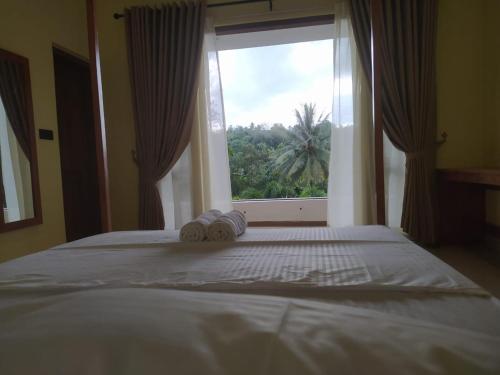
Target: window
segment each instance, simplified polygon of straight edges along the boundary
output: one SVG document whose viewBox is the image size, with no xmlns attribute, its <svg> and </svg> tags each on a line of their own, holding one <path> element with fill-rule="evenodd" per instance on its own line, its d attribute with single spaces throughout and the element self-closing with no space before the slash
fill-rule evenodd
<svg viewBox="0 0 500 375">
<path fill-rule="evenodd" d="M 333 45 L 331 25 L 321 25 L 223 35 L 217 37 L 217 42 L 227 130 L 228 149 L 231 173 L 231 187 L 234 200 L 326 197 L 327 191 L 331 124 L 330 119 L 333 89 Z"/>
</svg>

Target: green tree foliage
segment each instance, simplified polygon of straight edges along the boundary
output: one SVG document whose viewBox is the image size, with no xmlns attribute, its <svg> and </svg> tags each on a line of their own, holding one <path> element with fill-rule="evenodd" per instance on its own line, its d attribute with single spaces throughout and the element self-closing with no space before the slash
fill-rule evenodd
<svg viewBox="0 0 500 375">
<path fill-rule="evenodd" d="M 304 113 L 296 113 L 298 122 L 295 126 L 286 128 L 281 124 L 275 124 L 269 128 L 265 126 L 252 124 L 248 127 L 237 126 L 228 128 L 227 137 L 233 199 L 291 198 L 296 197 L 325 197 L 327 188 L 331 122 L 320 118 L 315 121 L 315 106 L 309 104 L 304 106 Z M 283 164 L 285 159 L 293 168 L 286 169 Z M 295 162 L 294 159 L 307 160 Z M 295 150 L 293 154 L 289 152 Z"/>
<path fill-rule="evenodd" d="M 276 159 L 275 164 L 282 177 L 289 177 L 292 181 L 303 180 L 306 184 L 319 183 L 328 177 L 329 151 L 329 135 L 324 135 L 322 131 L 324 129 L 325 121 L 321 115 L 316 121 L 316 109 L 314 104 L 304 104 L 302 113 L 297 110 L 295 111 L 296 117 L 298 123 L 290 130 L 291 141 L 286 144 L 284 148 Z"/>
</svg>

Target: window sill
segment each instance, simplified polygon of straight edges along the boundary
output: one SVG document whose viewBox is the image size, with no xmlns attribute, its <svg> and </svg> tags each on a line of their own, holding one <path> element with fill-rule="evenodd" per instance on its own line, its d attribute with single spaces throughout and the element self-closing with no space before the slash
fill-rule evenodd
<svg viewBox="0 0 500 375">
<path fill-rule="evenodd" d="M 233 207 L 238 210 L 244 213 L 251 226 L 271 226 L 271 224 L 278 224 L 275 222 L 281 222 L 282 226 L 291 226 L 295 223 L 298 224 L 292 226 L 311 225 L 317 226 L 325 225 L 327 218 L 327 198 L 280 198 L 278 199 L 266 199 L 244 200 L 233 201 Z"/>
</svg>

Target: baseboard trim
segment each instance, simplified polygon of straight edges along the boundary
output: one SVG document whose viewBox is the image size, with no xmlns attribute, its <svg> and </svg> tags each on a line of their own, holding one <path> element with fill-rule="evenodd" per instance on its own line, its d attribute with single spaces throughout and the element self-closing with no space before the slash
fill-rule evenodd
<svg viewBox="0 0 500 375">
<path fill-rule="evenodd" d="M 248 227 L 310 227 L 327 226 L 327 221 L 254 221 L 252 222 L 248 222 Z"/>
</svg>

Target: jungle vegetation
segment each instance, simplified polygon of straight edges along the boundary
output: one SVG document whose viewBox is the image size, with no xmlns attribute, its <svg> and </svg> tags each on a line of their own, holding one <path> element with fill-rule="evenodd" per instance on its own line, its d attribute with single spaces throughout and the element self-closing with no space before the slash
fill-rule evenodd
<svg viewBox="0 0 500 375">
<path fill-rule="evenodd" d="M 306 197 L 326 197 L 328 182 L 328 168 L 330 149 L 331 122 L 327 120 L 327 116 L 317 115 L 315 104 L 304 104 L 300 110 L 295 110 L 296 124 L 286 127 L 281 124 L 276 124 L 269 126 L 252 124 L 248 127 L 238 126 L 230 126 L 227 131 L 227 138 L 233 199 L 261 199 Z"/>
</svg>

